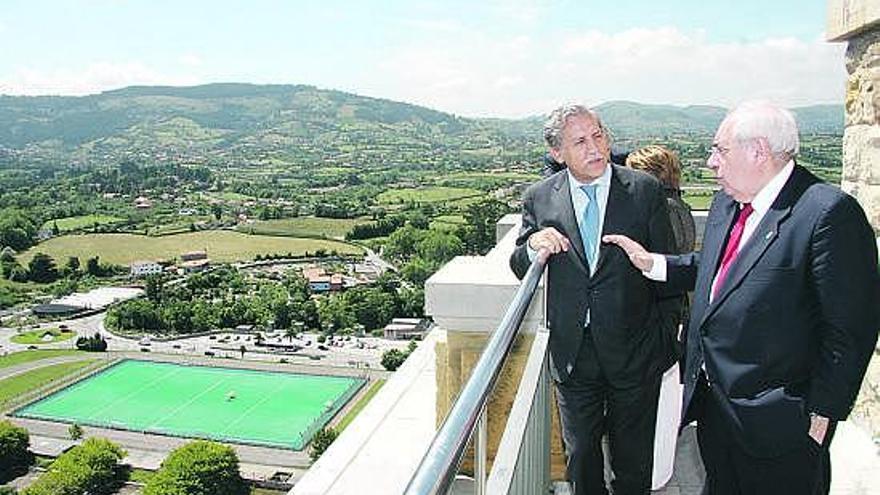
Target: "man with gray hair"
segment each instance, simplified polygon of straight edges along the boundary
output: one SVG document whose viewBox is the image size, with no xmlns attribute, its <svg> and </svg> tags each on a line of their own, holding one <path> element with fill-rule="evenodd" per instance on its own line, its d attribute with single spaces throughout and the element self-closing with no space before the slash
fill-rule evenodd
<svg viewBox="0 0 880 495">
<path fill-rule="evenodd" d="M 597 113 L 581 105 L 571 105 L 555 109 L 544 127 L 544 136 L 552 158 L 566 167 L 530 187 L 524 195 L 522 226 L 510 262 L 512 270 L 521 278 L 539 251 L 545 250 L 552 255 L 547 262 L 547 300 L 551 371 L 556 387 L 567 458 L 567 474 L 576 495 L 603 495 L 608 493 L 604 477 L 603 434 L 608 432 L 613 493 L 646 495 L 650 491 L 654 434 L 660 378 L 675 360 L 676 318 L 680 310 L 678 297 L 662 298 L 656 284 L 639 275 L 621 250 L 600 244 L 601 232 L 622 232 L 664 253 L 674 246 L 664 193 L 658 181 L 650 175 L 610 163 L 610 138 Z"/>
<path fill-rule="evenodd" d="M 793 161 L 799 150 L 797 125 L 791 112 L 763 101 L 740 105 L 723 120 L 715 136 L 708 162 L 723 190 L 716 194 L 709 212 L 701 252 L 671 257 L 653 254 L 627 235 L 606 235 L 603 241 L 618 244 L 644 276 L 657 281 L 666 280 L 670 290 L 695 289 L 686 351 L 683 425 L 696 419 L 698 440 L 706 471 L 706 494 L 827 494 L 831 483 L 829 447 L 837 422 L 846 418 L 853 405 L 880 330 L 880 278 L 873 232 L 861 207 L 852 197 L 827 184 Z"/>
</svg>

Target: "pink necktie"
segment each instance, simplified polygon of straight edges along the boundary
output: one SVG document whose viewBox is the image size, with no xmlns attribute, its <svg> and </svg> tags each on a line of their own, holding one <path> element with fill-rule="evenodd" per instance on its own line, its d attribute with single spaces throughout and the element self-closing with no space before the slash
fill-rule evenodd
<svg viewBox="0 0 880 495">
<path fill-rule="evenodd" d="M 739 251 L 739 246 L 747 219 L 753 211 L 751 204 L 745 204 L 739 213 L 735 223 L 732 229 L 726 245 L 713 290 L 712 297 L 716 297 L 726 277 L 728 270 L 736 258 Z"/>
</svg>

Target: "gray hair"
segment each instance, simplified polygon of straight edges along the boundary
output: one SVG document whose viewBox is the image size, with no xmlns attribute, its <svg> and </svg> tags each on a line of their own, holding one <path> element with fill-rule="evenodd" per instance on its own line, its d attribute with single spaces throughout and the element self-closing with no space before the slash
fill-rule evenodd
<svg viewBox="0 0 880 495">
<path fill-rule="evenodd" d="M 732 137 L 741 142 L 762 138 L 766 139 L 773 154 L 780 158 L 787 160 L 796 156 L 799 151 L 799 141 L 797 124 L 794 115 L 788 110 L 772 103 L 764 101 L 750 101 L 741 104 L 729 113 L 727 117 L 730 121 Z"/>
<path fill-rule="evenodd" d="M 589 115 L 597 124 L 610 141 L 611 135 L 604 126 L 598 114 L 594 111 L 583 105 L 577 104 L 566 104 L 553 110 L 544 124 L 543 135 L 546 144 L 553 149 L 559 149 L 562 143 L 562 132 L 568 118 L 579 115 Z"/>
</svg>

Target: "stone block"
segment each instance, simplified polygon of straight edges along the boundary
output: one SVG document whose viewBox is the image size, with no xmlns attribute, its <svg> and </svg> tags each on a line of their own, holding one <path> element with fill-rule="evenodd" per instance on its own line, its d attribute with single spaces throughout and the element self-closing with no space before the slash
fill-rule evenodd
<svg viewBox="0 0 880 495">
<path fill-rule="evenodd" d="M 870 28 L 880 22 L 880 0 L 829 0 L 827 13 L 826 36 L 829 41 L 840 41 L 848 39 Z"/>
<path fill-rule="evenodd" d="M 845 97 L 846 119 L 846 126 L 877 124 L 880 113 L 880 92 L 878 86 L 880 82 L 880 68 L 859 68 L 848 77 Z"/>
<path fill-rule="evenodd" d="M 848 73 L 851 74 L 859 68 L 870 67 L 875 67 L 880 57 L 880 30 L 872 30 L 860 34 L 849 39 L 845 56 L 845 65 Z"/>
</svg>

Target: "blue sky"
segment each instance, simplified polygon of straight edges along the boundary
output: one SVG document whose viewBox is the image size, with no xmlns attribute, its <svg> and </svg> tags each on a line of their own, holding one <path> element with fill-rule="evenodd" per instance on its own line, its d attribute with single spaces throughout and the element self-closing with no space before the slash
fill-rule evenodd
<svg viewBox="0 0 880 495">
<path fill-rule="evenodd" d="M 791 106 L 842 101 L 844 80 L 843 44 L 826 43 L 823 38 L 826 19 L 826 0 L 741 0 L 734 2 L 683 0 L 622 0 L 406 1 L 346 2 L 334 0 L 294 1 L 38 0 L 0 2 L 0 94 L 87 94 L 134 84 L 190 85 L 210 82 L 301 83 L 420 104 L 461 115 L 515 117 L 543 113 L 565 100 L 592 104 L 622 99 L 651 103 L 731 105 L 753 97 L 769 98 Z"/>
</svg>

